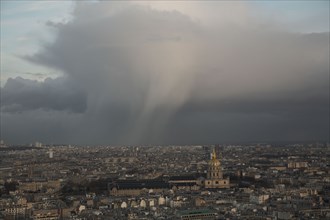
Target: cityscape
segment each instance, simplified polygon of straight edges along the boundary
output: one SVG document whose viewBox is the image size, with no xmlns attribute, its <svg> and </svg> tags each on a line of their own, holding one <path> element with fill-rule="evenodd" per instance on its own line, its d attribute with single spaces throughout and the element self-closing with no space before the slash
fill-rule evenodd
<svg viewBox="0 0 330 220">
<path fill-rule="evenodd" d="M 330 219 L 330 143 L 280 144 L 273 145 L 262 143 L 239 145 L 177 146 L 74 146 L 67 145 L 49 146 L 37 142 L 31 146 L 7 146 L 2 142 L 0 150 L 3 159 L 0 164 L 1 176 L 1 193 L 0 206 L 2 218 L 7 219 Z"/>
<path fill-rule="evenodd" d="M 279 1 L 241 0 L 202 1 L 170 0 L 0 0 L 0 220 L 245 220 L 291 220 L 330 219 L 330 0 L 283 0 Z"/>
</svg>

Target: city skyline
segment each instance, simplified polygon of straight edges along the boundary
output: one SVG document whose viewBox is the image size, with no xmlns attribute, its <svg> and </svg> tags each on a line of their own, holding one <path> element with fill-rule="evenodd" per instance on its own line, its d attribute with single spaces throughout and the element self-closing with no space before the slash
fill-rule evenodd
<svg viewBox="0 0 330 220">
<path fill-rule="evenodd" d="M 35 142 L 73 144 L 200 144 L 259 141 L 303 141 L 312 140 L 329 141 L 329 1 L 300 1 L 262 2 L 258 1 L 160 2 L 137 1 L 131 2 L 106 1 L 66 2 L 52 1 L 48 2 L 34 1 L 1 1 L 1 137 L 6 143 L 19 144 Z"/>
</svg>

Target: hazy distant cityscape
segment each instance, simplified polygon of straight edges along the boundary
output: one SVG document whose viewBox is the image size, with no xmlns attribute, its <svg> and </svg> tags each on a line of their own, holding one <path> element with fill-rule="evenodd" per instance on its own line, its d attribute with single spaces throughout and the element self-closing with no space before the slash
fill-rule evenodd
<svg viewBox="0 0 330 220">
<path fill-rule="evenodd" d="M 2 141 L 0 151 L 2 158 L 0 164 L 0 185 L 1 193 L 0 202 L 1 218 L 6 219 L 330 219 L 330 143 L 323 143 L 273 145 L 264 143 L 245 145 L 170 146 L 94 146 L 44 145 L 38 141 L 30 146 L 8 146 Z M 211 180 L 216 181 L 228 181 L 228 185 L 206 185 Z M 218 167 L 221 176 L 212 178 L 212 171 Z"/>
</svg>

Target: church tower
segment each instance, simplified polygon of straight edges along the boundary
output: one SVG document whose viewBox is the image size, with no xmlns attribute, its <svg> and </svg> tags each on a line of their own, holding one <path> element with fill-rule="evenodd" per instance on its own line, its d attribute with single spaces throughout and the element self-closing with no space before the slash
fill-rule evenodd
<svg viewBox="0 0 330 220">
<path fill-rule="evenodd" d="M 213 151 L 211 155 L 211 159 L 209 162 L 208 166 L 207 179 L 205 179 L 205 188 L 229 188 L 230 184 L 230 182 L 229 178 L 225 179 L 223 178 L 223 174 L 220 160 L 217 159 L 217 156 L 214 148 Z"/>
</svg>

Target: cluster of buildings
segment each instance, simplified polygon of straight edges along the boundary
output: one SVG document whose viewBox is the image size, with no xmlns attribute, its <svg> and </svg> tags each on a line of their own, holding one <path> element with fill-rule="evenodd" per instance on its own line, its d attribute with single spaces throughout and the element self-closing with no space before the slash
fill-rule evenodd
<svg viewBox="0 0 330 220">
<path fill-rule="evenodd" d="M 276 145 L 260 144 L 212 146 L 46 146 L 6 146 L 0 148 L 1 159 L 0 164 L 0 219 L 160 219 L 313 219 L 330 219 L 330 145 L 315 142 L 313 144 L 280 144 Z"/>
</svg>

